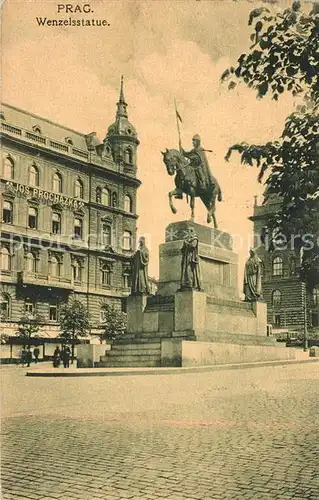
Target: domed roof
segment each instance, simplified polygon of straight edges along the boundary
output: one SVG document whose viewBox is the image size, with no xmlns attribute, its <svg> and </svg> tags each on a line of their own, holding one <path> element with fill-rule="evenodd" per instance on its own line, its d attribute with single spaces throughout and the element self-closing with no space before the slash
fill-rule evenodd
<svg viewBox="0 0 319 500">
<path fill-rule="evenodd" d="M 122 75 L 121 80 L 120 95 L 119 100 L 117 103 L 117 110 L 115 122 L 111 124 L 108 128 L 107 136 L 118 135 L 124 135 L 128 136 L 137 137 L 137 133 L 135 128 L 128 119 L 127 108 L 127 104 L 125 101 L 123 87 L 123 77 Z"/>
</svg>

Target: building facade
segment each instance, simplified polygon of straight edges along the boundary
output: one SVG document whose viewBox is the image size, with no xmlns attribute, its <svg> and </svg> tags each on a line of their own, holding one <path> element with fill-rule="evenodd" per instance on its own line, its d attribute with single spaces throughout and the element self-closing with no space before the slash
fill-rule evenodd
<svg viewBox="0 0 319 500">
<path fill-rule="evenodd" d="M 62 304 L 73 298 L 81 300 L 89 309 L 92 326 L 97 328 L 103 320 L 102 304 L 106 303 L 113 304 L 120 308 L 123 300 L 129 293 L 130 281 L 130 258 L 135 248 L 137 215 L 136 196 L 140 182 L 137 178 L 137 150 L 139 143 L 136 130 L 128 120 L 127 107 L 124 97 L 122 80 L 115 122 L 110 125 L 102 143 L 98 140 L 95 133 L 82 134 L 9 105 L 2 105 L 1 118 L 2 151 L 1 174 L 1 211 L 2 215 L 1 236 L 1 305 L 2 331 L 10 335 L 14 333 L 16 322 L 25 314 L 41 317 L 43 325 L 42 331 L 50 336 L 58 333 L 59 313 Z"/>
<path fill-rule="evenodd" d="M 306 289 L 305 285 L 300 278 L 300 270 L 301 262 L 300 253 L 294 247 L 293 243 L 283 244 L 278 244 L 276 249 L 270 252 L 266 245 L 260 243 L 264 236 L 267 226 L 267 219 L 280 208 L 280 201 L 277 197 L 268 200 L 266 204 L 262 205 L 258 205 L 256 200 L 254 208 L 254 214 L 250 218 L 254 224 L 255 243 L 258 248 L 258 256 L 262 259 L 263 277 L 263 296 L 267 304 L 268 316 L 268 323 L 273 325 L 273 329 L 287 329 L 291 331 L 302 332 L 306 317 L 308 329 L 317 328 L 319 323 L 319 288 L 315 288 L 310 294 Z"/>
</svg>

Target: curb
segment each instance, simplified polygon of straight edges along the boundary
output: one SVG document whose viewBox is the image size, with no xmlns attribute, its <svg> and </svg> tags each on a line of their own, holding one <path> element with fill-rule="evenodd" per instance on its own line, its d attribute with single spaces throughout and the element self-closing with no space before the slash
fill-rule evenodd
<svg viewBox="0 0 319 500">
<path fill-rule="evenodd" d="M 83 368 L 76 369 L 76 371 L 68 371 L 68 368 L 64 371 L 27 371 L 25 376 L 34 377 L 81 377 L 104 376 L 121 376 L 144 375 L 157 375 L 180 374 L 211 372 L 215 371 L 230 370 L 265 367 L 272 366 L 276 366 L 311 363 L 315 363 L 319 361 L 319 359 L 308 359 L 306 360 L 284 360 L 246 363 L 215 365 L 198 366 L 190 367 L 181 367 L 137 368 L 91 368 L 87 369 Z"/>
</svg>

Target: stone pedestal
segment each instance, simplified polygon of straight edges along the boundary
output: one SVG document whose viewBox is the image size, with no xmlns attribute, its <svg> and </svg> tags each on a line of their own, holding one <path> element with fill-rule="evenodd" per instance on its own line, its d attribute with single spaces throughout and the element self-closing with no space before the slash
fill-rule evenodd
<svg viewBox="0 0 319 500">
<path fill-rule="evenodd" d="M 199 291 L 192 290 L 188 291 L 177 291 L 175 295 L 175 302 L 174 321 L 175 327 L 173 335 L 177 336 L 182 335 L 193 334 L 197 335 L 203 332 L 205 328 L 206 306 L 206 294 Z"/>
<path fill-rule="evenodd" d="M 256 335 L 260 335 L 263 336 L 267 335 L 267 306 L 265 302 L 259 301 L 255 301 L 257 302 L 252 302 L 252 309 L 256 317 Z"/>
<path fill-rule="evenodd" d="M 180 285 L 181 263 L 181 250 L 184 238 L 187 228 L 192 227 L 194 228 L 199 239 L 198 251 L 199 251 L 202 282 L 202 287 L 206 294 L 212 296 L 222 299 L 239 299 L 237 284 L 238 276 L 237 277 L 238 258 L 237 254 L 232 251 L 232 238 L 228 233 L 197 224 L 191 221 L 183 221 L 170 224 L 166 230 L 166 242 L 160 246 L 160 270 L 159 277 L 158 294 L 165 296 L 172 295 L 179 289 Z"/>
<path fill-rule="evenodd" d="M 147 297 L 144 295 L 131 295 L 127 297 L 127 332 L 134 334 L 143 332 L 143 316 L 147 301 Z"/>
</svg>

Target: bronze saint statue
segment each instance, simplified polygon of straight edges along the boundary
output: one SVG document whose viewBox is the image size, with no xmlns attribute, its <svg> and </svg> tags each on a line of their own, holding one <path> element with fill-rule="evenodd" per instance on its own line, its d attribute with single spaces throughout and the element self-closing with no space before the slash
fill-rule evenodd
<svg viewBox="0 0 319 500">
<path fill-rule="evenodd" d="M 245 265 L 244 278 L 244 285 L 243 290 L 245 297 L 245 301 L 253 302 L 262 299 L 261 276 L 261 266 L 262 262 L 260 258 L 256 254 L 255 250 L 251 249 L 250 252 L 250 256 Z"/>
<path fill-rule="evenodd" d="M 135 253 L 132 258 L 131 265 L 132 281 L 131 290 L 131 295 L 149 295 L 150 293 L 148 274 L 149 252 L 145 244 L 145 238 L 141 237 L 139 240 L 139 248 Z"/>
<path fill-rule="evenodd" d="M 200 270 L 198 250 L 198 238 L 194 229 L 192 228 L 188 228 L 187 233 L 184 239 L 183 244 L 181 251 L 182 255 L 181 272 L 180 290 L 188 290 L 190 289 L 201 290 L 201 283 Z"/>
<path fill-rule="evenodd" d="M 217 180 L 211 173 L 204 149 L 200 145 L 200 137 L 196 134 L 193 138 L 193 149 L 189 152 L 184 151 L 180 145 L 180 151 L 173 149 L 162 152 L 164 164 L 165 164 L 169 175 L 175 175 L 175 189 L 169 193 L 169 199 L 170 207 L 173 213 L 178 212 L 173 204 L 173 198 L 182 199 L 183 193 L 190 197 L 191 217 L 193 220 L 195 213 L 195 198 L 199 196 L 207 210 L 207 223 L 214 222 L 214 227 L 217 228 L 217 221 L 215 216 L 216 206 L 216 198 L 222 202 L 222 194 L 220 186 Z"/>
<path fill-rule="evenodd" d="M 208 189 L 212 190 L 215 182 L 211 173 L 208 161 L 205 153 L 205 149 L 201 147 L 201 139 L 199 135 L 195 134 L 192 139 L 193 146 L 192 150 L 188 152 L 183 149 L 180 143 L 180 151 L 184 157 L 190 160 L 190 164 L 194 169 L 198 184 L 199 189 L 204 192 Z"/>
</svg>

